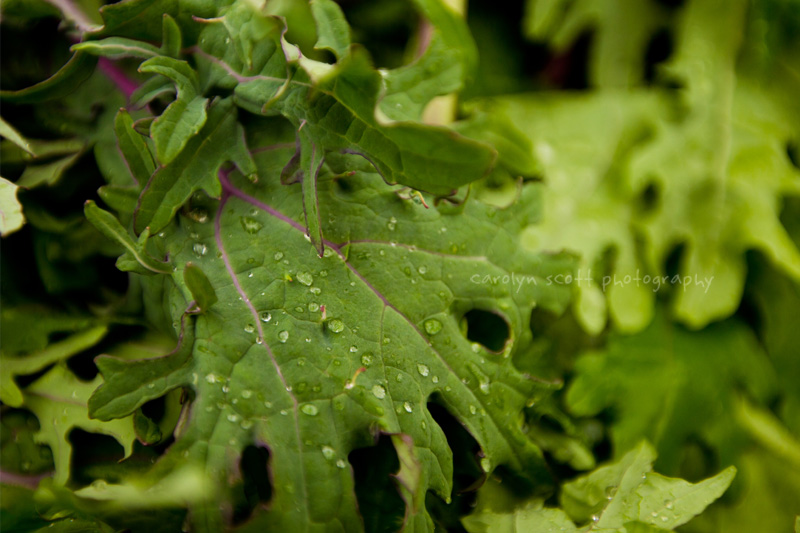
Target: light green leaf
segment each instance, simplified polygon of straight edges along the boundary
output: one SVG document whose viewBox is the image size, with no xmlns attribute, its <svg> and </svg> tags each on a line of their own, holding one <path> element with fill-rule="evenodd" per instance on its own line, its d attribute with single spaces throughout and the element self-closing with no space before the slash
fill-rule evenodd
<svg viewBox="0 0 800 533">
<path fill-rule="evenodd" d="M 87 402 L 89 397 L 103 379 L 99 375 L 91 382 L 81 381 L 62 364 L 58 364 L 24 391 L 24 405 L 34 413 L 41 422 L 41 428 L 35 437 L 37 441 L 47 445 L 52 449 L 55 466 L 54 482 L 61 484 L 66 483 L 69 477 L 72 448 L 69 439 L 70 432 L 75 428 L 80 428 L 86 431 L 109 435 L 118 441 L 124 450 L 124 456 L 128 457 L 133 451 L 133 444 L 136 439 L 131 417 L 105 422 L 88 418 Z"/>
<path fill-rule="evenodd" d="M 441 0 L 415 0 L 414 4 L 426 19 L 422 31 L 429 32 L 429 36 L 421 37 L 430 39 L 423 53 L 410 64 L 383 73 L 384 90 L 379 102 L 379 112 L 385 121 L 421 120 L 423 112 L 434 97 L 453 93 L 463 88 L 474 76 L 478 59 L 476 46 L 463 16 L 457 13 Z"/>
<path fill-rule="evenodd" d="M 341 59 L 348 54 L 350 43 L 350 29 L 342 11 L 338 4 L 332 0 L 311 0 L 310 5 L 316 24 L 318 39 L 315 45 L 315 49 L 326 49 L 331 51 L 337 59 Z"/>
<path fill-rule="evenodd" d="M 72 356 L 97 344 L 107 333 L 107 326 L 97 326 L 77 333 L 37 351 L 23 356 L 8 356 L 4 353 L 2 357 L 3 371 L 0 375 L 0 398 L 4 404 L 19 408 L 23 402 L 23 395 L 15 381 L 14 377 L 34 374 L 52 364 Z"/>
<path fill-rule="evenodd" d="M 20 133 L 4 120 L 0 117 L 0 135 L 12 142 L 32 156 L 36 155 L 33 150 L 30 141 L 23 137 Z"/>
<path fill-rule="evenodd" d="M 540 499 L 516 502 L 508 489 L 499 484 L 490 482 L 480 490 L 476 510 L 462 521 L 469 533 L 539 532 L 546 533 L 603 531 L 621 533 L 647 533 L 674 529 L 688 522 L 724 493 L 734 476 L 737 469 L 730 467 L 714 477 L 693 485 L 681 479 L 668 478 L 651 471 L 656 452 L 645 441 L 614 464 L 603 466 L 592 472 L 564 484 L 560 497 L 563 508 L 544 508 Z M 573 521 L 580 523 L 588 522 L 587 526 L 578 528 Z"/>
<path fill-rule="evenodd" d="M 639 514 L 638 520 L 660 529 L 673 529 L 686 523 L 696 516 L 704 511 L 706 507 L 719 498 L 729 487 L 737 472 L 735 467 L 730 466 L 717 475 L 696 484 L 689 483 L 683 480 L 665 477 L 657 473 L 648 474 L 646 482 L 639 488 L 638 493 L 641 498 L 638 510 Z"/>
<path fill-rule="evenodd" d="M 661 104 L 655 95 L 641 93 L 621 94 L 615 93 L 567 95 L 552 93 L 497 98 L 479 106 L 479 113 L 489 115 L 494 123 L 509 122 L 527 138 L 518 140 L 502 152 L 504 160 L 517 172 L 541 171 L 546 182 L 542 223 L 529 228 L 524 237 L 533 245 L 550 250 L 570 250 L 580 255 L 581 259 L 573 284 L 577 295 L 572 307 L 579 322 L 586 331 L 596 334 L 604 329 L 609 317 L 618 331 L 633 332 L 643 329 L 651 321 L 656 293 L 668 285 L 654 282 L 654 274 L 639 258 L 637 224 L 640 217 L 637 199 L 627 186 L 616 161 L 625 157 L 644 128 L 648 116 L 662 112 Z M 466 125 L 468 135 L 472 135 L 470 128 L 478 128 L 483 136 L 489 136 L 492 130 L 481 126 L 484 119 L 475 126 Z M 616 254 L 613 266 L 606 270 L 604 259 L 607 253 Z M 530 152 L 519 154 L 526 139 Z M 507 141 L 497 146 L 506 148 Z M 648 275 L 648 283 L 641 282 Z"/>
<path fill-rule="evenodd" d="M 85 53 L 97 56 L 106 57 L 112 59 L 118 59 L 132 57 L 147 59 L 161 55 L 161 51 L 156 47 L 144 42 L 125 38 L 115 37 L 108 38 L 95 41 L 87 41 L 76 44 L 71 47 L 72 51 Z"/>
<path fill-rule="evenodd" d="M 0 177 L 0 235 L 5 236 L 10 234 L 20 229 L 25 224 L 25 218 L 22 211 L 22 206 L 17 198 L 18 187 L 4 178 Z"/>
<path fill-rule="evenodd" d="M 658 29 L 669 23 L 668 11 L 658 2 L 635 0 L 527 0 L 524 23 L 525 34 L 529 39 L 549 42 L 556 51 L 564 52 L 576 42 L 581 35 L 592 30 L 593 40 L 589 53 L 589 79 L 594 86 L 602 88 L 624 88 L 637 85 L 643 81 L 646 51 L 651 39 Z"/>
</svg>

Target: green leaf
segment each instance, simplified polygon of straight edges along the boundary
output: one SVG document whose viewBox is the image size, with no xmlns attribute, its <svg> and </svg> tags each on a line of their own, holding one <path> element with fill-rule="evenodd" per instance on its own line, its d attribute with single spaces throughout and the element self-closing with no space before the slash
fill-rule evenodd
<svg viewBox="0 0 800 533">
<path fill-rule="evenodd" d="M 14 91 L 10 90 L 0 90 L 0 99 L 13 103 L 35 103 L 49 101 L 63 97 L 72 92 L 92 74 L 97 61 L 95 57 L 88 54 L 77 52 L 71 57 L 67 63 L 48 79 L 26 88 Z"/>
<path fill-rule="evenodd" d="M 22 206 L 17 198 L 18 186 L 1 177 L 0 178 L 0 235 L 5 236 L 10 234 L 20 229 L 25 224 L 25 218 L 22 211 Z"/>
<path fill-rule="evenodd" d="M 22 175 L 17 182 L 17 186 L 29 189 L 43 185 L 51 186 L 56 184 L 63 176 L 66 171 L 75 164 L 82 154 L 82 150 L 68 156 L 46 163 L 35 165 L 28 165 Z"/>
<path fill-rule="evenodd" d="M 430 209 L 398 198 L 378 175 L 359 173 L 349 178 L 353 196 L 341 197 L 332 178 L 337 169 L 322 173 L 317 185 L 326 240 L 322 258 L 304 235 L 302 191 L 269 179 L 253 184 L 236 173 L 223 177 L 224 193 L 213 223 L 183 215 L 156 241 L 177 265 L 192 262 L 203 269 L 225 310 L 180 319 L 189 302 L 182 276 L 173 276 L 185 304 L 166 307 L 173 321 L 183 320 L 181 344 L 171 356 L 132 363 L 102 357 L 96 361 L 106 381 L 91 400 L 92 415 L 102 419 L 126 415 L 147 401 L 181 386 L 193 389 L 195 399 L 183 433 L 160 463 L 167 471 L 187 459 L 220 476 L 227 476 L 229 461 L 210 449 L 240 450 L 259 441 L 270 446 L 270 471 L 275 486 L 270 511 L 254 519 L 253 530 L 310 522 L 341 523 L 360 529 L 347 457 L 377 427 L 385 433 L 409 435 L 402 440 L 403 469 L 400 477 L 420 480 L 409 486 L 409 514 L 417 524 L 429 523 L 420 495 L 432 489 L 446 499 L 450 492 L 452 469 L 450 453 L 443 433 L 425 406 L 431 393 L 467 427 L 484 449 L 486 471 L 503 464 L 546 485 L 547 479 L 540 450 L 521 431 L 519 411 L 532 398 L 544 397 L 557 385 L 529 379 L 514 369 L 510 355 L 530 344 L 529 316 L 533 305 L 558 310 L 567 303 L 568 290 L 545 283 L 546 276 L 568 271 L 572 261 L 566 256 L 544 256 L 518 245 L 517 237 L 538 197 L 538 186 L 525 186 L 520 205 L 503 211 L 471 200 L 459 209 Z M 465 338 L 457 326 L 462 315 L 475 306 L 498 313 L 509 323 L 511 341 L 497 355 Z M 531 278 L 518 286 L 498 281 L 511 272 L 526 272 Z M 347 166 L 358 157 L 329 158 L 329 165 Z M 421 297 L 408 299 L 408 286 L 418 286 Z M 192 208 L 210 210 L 204 200 L 192 199 Z M 205 520 L 218 524 L 221 519 L 209 510 Z M 270 152 L 262 152 L 265 163 L 273 165 Z M 302 490 L 310 497 L 297 500 L 296 493 Z"/>
<path fill-rule="evenodd" d="M 92 201 L 87 201 L 84 208 L 86 217 L 103 235 L 122 246 L 126 251 L 124 256 L 119 259 L 123 262 L 129 261 L 128 257 L 142 267 L 151 273 L 170 273 L 169 264 L 154 259 L 146 252 L 145 245 L 150 232 L 143 232 L 138 242 L 134 241 L 116 217 L 110 213 L 100 208 Z M 123 270 L 130 270 L 126 266 Z"/>
<path fill-rule="evenodd" d="M 730 320 L 693 333 L 669 323 L 663 313 L 657 313 L 653 323 L 641 333 L 629 337 L 612 335 L 605 351 L 583 354 L 575 364 L 576 377 L 568 389 L 566 399 L 570 411 L 577 416 L 592 416 L 608 408 L 614 408 L 618 418 L 610 433 L 614 448 L 619 454 L 629 450 L 644 436 L 659 449 L 659 468 L 668 473 L 677 472 L 681 448 L 689 438 L 697 438 L 714 449 L 722 464 L 731 464 L 749 440 L 749 436 L 733 418 L 720 413 L 734 413 L 740 386 L 744 387 L 754 399 L 765 401 L 775 389 L 775 376 L 753 334 L 740 323 Z"/>
<path fill-rule="evenodd" d="M 150 179 L 140 197 L 135 219 L 135 230 L 140 234 L 148 225 L 154 233 L 162 230 L 195 191 L 202 190 L 215 197 L 221 196 L 221 187 L 216 174 L 226 162 L 233 161 L 246 175 L 255 175 L 256 169 L 245 144 L 243 128 L 236 121 L 236 110 L 231 101 L 227 99 L 214 102 L 209 108 L 208 119 L 202 131 L 187 142 L 186 146 L 171 163 L 158 169 Z"/>
<path fill-rule="evenodd" d="M 297 129 L 303 128 L 325 153 L 344 151 L 361 155 L 371 162 L 388 183 L 398 183 L 439 195 L 450 195 L 459 187 L 484 175 L 494 162 L 495 154 L 489 146 L 459 136 L 449 129 L 408 122 L 383 125 L 375 117 L 375 110 L 382 83 L 382 75 L 372 67 L 364 50 L 357 48 L 335 65 L 319 63 L 302 56 L 298 50 L 281 39 L 282 26 L 278 20 L 264 18 L 260 20 L 263 37 L 257 41 L 249 41 L 242 35 L 229 35 L 220 24 L 209 24 L 203 33 L 203 54 L 222 81 L 232 86 L 238 104 L 251 111 L 269 113 L 279 112 L 291 120 Z M 244 56 L 258 59 L 252 68 L 241 60 L 224 39 L 232 39 L 253 52 Z M 251 19 L 260 16 L 250 12 Z"/>
<path fill-rule="evenodd" d="M 150 78 L 135 89 L 130 98 L 130 105 L 132 109 L 138 109 L 147 105 L 160 96 L 170 93 L 176 93 L 175 85 L 167 78 L 158 75 Z"/>
<path fill-rule="evenodd" d="M 95 41 L 87 41 L 73 45 L 70 50 L 113 59 L 118 59 L 132 57 L 147 59 L 161 55 L 161 51 L 156 47 L 144 42 L 125 38 L 115 37 L 108 38 Z"/>
<path fill-rule="evenodd" d="M 114 125 L 114 129 L 119 147 L 122 152 L 132 176 L 140 184 L 144 184 L 149 180 L 155 170 L 155 163 L 151 152 L 143 136 L 134 130 L 134 122 L 127 110 L 120 109 L 115 119 Z"/>
<path fill-rule="evenodd" d="M 201 269 L 189 261 L 184 268 L 184 282 L 186 286 L 190 291 L 198 308 L 202 311 L 207 311 L 213 304 L 217 302 L 217 296 L 213 286 Z"/>
<path fill-rule="evenodd" d="M 182 45 L 182 38 L 180 28 L 173 17 L 166 13 L 163 15 L 163 33 L 161 51 L 164 55 L 170 56 L 176 58 L 180 56 Z"/>
<path fill-rule="evenodd" d="M 102 36 L 113 35 L 113 36 L 133 38 L 156 42 L 162 37 L 162 28 L 163 18 L 166 13 L 174 17 L 178 11 L 178 0 L 130 0 L 125 2 L 105 5 L 100 8 L 100 14 L 105 25 L 97 31 L 95 35 Z"/>
<path fill-rule="evenodd" d="M 174 81 L 177 89 L 177 98 L 151 125 L 151 135 L 154 141 L 159 160 L 163 166 L 169 163 L 183 150 L 190 138 L 197 134 L 206 122 L 206 108 L 208 100 L 198 95 L 199 91 L 199 82 L 196 73 L 186 62 L 166 57 L 156 57 L 144 62 L 138 69 L 142 72 L 161 74 Z"/>
<path fill-rule="evenodd" d="M 350 45 L 350 28 L 339 5 L 332 0 L 311 0 L 310 5 L 316 24 L 318 38 L 314 48 L 319 49 L 326 49 L 331 51 L 337 59 L 343 59 L 348 53 Z"/>
</svg>

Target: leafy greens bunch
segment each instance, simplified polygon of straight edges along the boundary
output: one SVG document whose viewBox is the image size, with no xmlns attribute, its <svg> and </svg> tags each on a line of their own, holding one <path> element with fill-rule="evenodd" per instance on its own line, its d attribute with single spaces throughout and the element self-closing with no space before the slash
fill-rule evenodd
<svg viewBox="0 0 800 533">
<path fill-rule="evenodd" d="M 770 508 L 777 531 L 789 524 L 799 474 L 797 360 L 798 233 L 776 203 L 798 193 L 795 34 L 779 0 L 731 5 L 694 0 L 679 8 L 636 1 L 623 10 L 611 2 L 529 1 L 523 38 L 550 43 L 556 62 L 573 62 L 580 32 L 595 27 L 586 83 L 597 90 L 580 94 L 540 90 L 559 81 L 545 69 L 534 79 L 519 75 L 527 56 L 502 38 L 474 41 L 502 19 L 440 0 L 340 5 L 331 0 L 281 1 L 125 0 L 114 4 L 7 0 L 2 7 L 2 214 L 2 524 L 4 531 L 96 531 L 651 531 L 761 523 L 760 510 Z M 604 275 L 695 273 L 715 278 L 705 294 L 695 286 L 660 295 L 637 284 L 555 283 L 592 269 Z M 644 71 L 643 48 L 658 31 L 679 36 L 659 78 Z M 404 52 L 375 41 L 369 30 L 398 27 L 413 34 Z M 731 486 L 737 468 L 749 472 L 727 501 L 685 526 Z M 752 496 L 770 485 L 782 460 L 789 464 L 779 496 Z M 734 314 L 744 296 L 763 322 L 756 329 Z M 377 69 L 368 48 L 390 67 Z"/>
</svg>

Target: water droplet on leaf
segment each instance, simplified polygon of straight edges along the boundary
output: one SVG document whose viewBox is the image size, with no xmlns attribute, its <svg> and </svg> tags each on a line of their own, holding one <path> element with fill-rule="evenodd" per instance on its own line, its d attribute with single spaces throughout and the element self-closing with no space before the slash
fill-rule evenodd
<svg viewBox="0 0 800 533">
<path fill-rule="evenodd" d="M 426 332 L 430 335 L 436 335 L 442 330 L 442 326 L 441 322 L 435 319 L 430 319 L 425 321 L 424 325 Z"/>
<path fill-rule="evenodd" d="M 243 228 L 247 233 L 252 234 L 256 234 L 263 228 L 263 224 L 257 220 L 250 217 L 239 217 Z"/>
</svg>

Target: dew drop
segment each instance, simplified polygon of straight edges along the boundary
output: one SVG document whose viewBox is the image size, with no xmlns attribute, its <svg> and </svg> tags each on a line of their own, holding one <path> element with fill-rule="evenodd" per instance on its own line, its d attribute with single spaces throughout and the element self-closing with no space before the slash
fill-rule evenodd
<svg viewBox="0 0 800 533">
<path fill-rule="evenodd" d="M 599 515 L 592 515 L 591 518 L 592 522 L 598 522 L 600 519 Z"/>
<path fill-rule="evenodd" d="M 271 313 L 267 311 L 262 311 L 259 315 L 260 320 L 265 323 L 268 323 L 271 319 Z"/>
<path fill-rule="evenodd" d="M 404 410 L 408 413 L 412 413 L 413 411 L 413 406 L 408 402 L 404 402 L 403 406 Z"/>
<path fill-rule="evenodd" d="M 313 278 L 311 274 L 307 272 L 301 272 L 296 275 L 296 279 L 301 283 L 306 286 L 310 286 L 313 282 Z"/>
<path fill-rule="evenodd" d="M 289 332 L 285 330 L 279 332 L 278 337 L 280 342 L 285 344 L 288 340 L 289 336 Z"/>
<path fill-rule="evenodd" d="M 390 231 L 394 231 L 396 227 L 397 221 L 398 220 L 394 217 L 390 217 L 388 224 L 387 222 L 387 227 Z"/>
<path fill-rule="evenodd" d="M 195 243 L 193 246 L 193 251 L 195 255 L 199 257 L 204 256 L 207 252 L 207 248 L 205 244 L 199 243 Z"/>
<path fill-rule="evenodd" d="M 434 384 L 439 383 L 439 377 L 434 375 L 432 378 L 432 381 Z"/>
<path fill-rule="evenodd" d="M 249 419 L 243 419 L 240 425 L 241 428 L 246 430 L 252 427 L 253 425 L 253 421 Z"/>
<path fill-rule="evenodd" d="M 283 258 L 284 254 L 283 253 L 279 251 L 274 254 L 273 257 L 275 261 L 279 261 Z"/>
<path fill-rule="evenodd" d="M 375 384 L 372 388 L 372 392 L 375 397 L 379 399 L 381 399 L 385 398 L 386 392 L 385 388 L 383 386 Z"/>
<path fill-rule="evenodd" d="M 245 399 L 249 399 L 252 395 L 252 391 L 248 390 L 243 390 L 241 393 L 241 397 Z"/>
<path fill-rule="evenodd" d="M 247 324 L 244 328 L 244 331 L 248 333 L 252 333 L 255 331 L 255 327 L 251 324 Z"/>
<path fill-rule="evenodd" d="M 470 405 L 469 408 L 470 413 L 474 415 L 477 413 L 477 409 L 475 405 Z"/>
<path fill-rule="evenodd" d="M 361 361 L 364 366 L 369 366 L 373 361 L 373 355 L 370 353 L 366 353 L 362 355 L 361 360 Z"/>
<path fill-rule="evenodd" d="M 319 309 L 319 304 L 315 303 L 316 302 L 312 302 L 308 304 L 308 310 L 311 312 L 317 312 Z"/>
<path fill-rule="evenodd" d="M 418 268 L 418 270 L 419 274 L 423 275 L 426 274 L 427 270 L 427 267 L 423 265 Z"/>
<path fill-rule="evenodd" d="M 418 364 L 417 367 L 418 372 L 421 376 L 426 377 L 429 375 L 429 369 L 427 365 L 422 364 Z"/>
<path fill-rule="evenodd" d="M 665 508 L 670 510 L 673 509 L 674 505 L 672 500 L 665 500 L 664 503 Z"/>
<path fill-rule="evenodd" d="M 205 380 L 209 383 L 212 384 L 216 382 L 216 378 L 215 374 L 211 373 L 210 373 L 205 376 Z"/>
<path fill-rule="evenodd" d="M 227 420 L 233 423 L 237 422 L 239 420 L 239 416 L 236 414 L 232 413 L 227 415 Z"/>
<path fill-rule="evenodd" d="M 335 333 L 341 333 L 344 329 L 344 324 L 341 320 L 337 319 L 331 319 L 327 325 L 329 330 Z"/>
<path fill-rule="evenodd" d="M 439 333 L 442 329 L 442 323 L 435 319 L 430 319 L 425 321 L 424 325 L 426 332 L 430 335 L 435 335 Z"/>
<path fill-rule="evenodd" d="M 358 351 L 358 347 L 354 345 L 350 347 L 350 352 L 352 353 L 356 353 Z"/>
<path fill-rule="evenodd" d="M 193 220 L 199 223 L 203 223 L 207 222 L 208 218 L 208 213 L 204 209 L 200 208 L 194 208 L 187 213 L 188 217 Z"/>
<path fill-rule="evenodd" d="M 249 217 L 239 217 L 243 228 L 247 233 L 252 234 L 256 234 L 263 228 L 263 224 L 257 220 Z"/>
<path fill-rule="evenodd" d="M 318 414 L 318 410 L 316 406 L 312 404 L 306 404 L 301 407 L 301 411 L 305 414 L 311 416 L 315 416 Z"/>
<path fill-rule="evenodd" d="M 344 469 L 346 466 L 346 464 L 344 460 L 340 459 L 336 461 L 336 464 L 337 468 Z"/>
<path fill-rule="evenodd" d="M 321 449 L 323 456 L 328 460 L 332 460 L 335 456 L 335 451 L 332 447 L 328 446 L 323 446 Z"/>
</svg>

